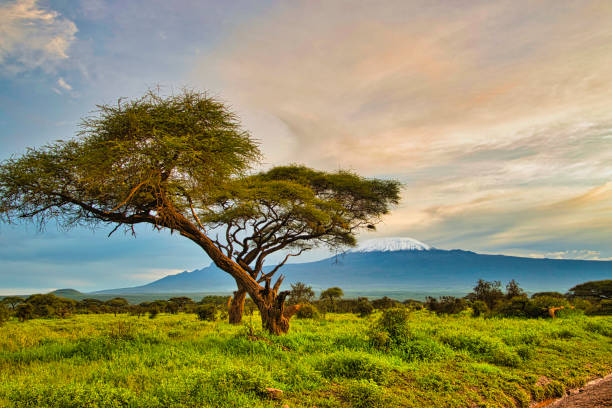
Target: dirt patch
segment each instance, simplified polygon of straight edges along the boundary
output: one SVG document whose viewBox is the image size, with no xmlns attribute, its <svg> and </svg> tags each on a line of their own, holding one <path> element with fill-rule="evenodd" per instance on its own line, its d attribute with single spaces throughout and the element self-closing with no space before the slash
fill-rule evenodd
<svg viewBox="0 0 612 408">
<path fill-rule="evenodd" d="M 538 406 L 550 408 L 593 408 L 612 407 L 612 374 L 605 377 L 591 381 L 580 388 L 570 391 L 568 395 L 544 405 L 538 405 Z"/>
</svg>

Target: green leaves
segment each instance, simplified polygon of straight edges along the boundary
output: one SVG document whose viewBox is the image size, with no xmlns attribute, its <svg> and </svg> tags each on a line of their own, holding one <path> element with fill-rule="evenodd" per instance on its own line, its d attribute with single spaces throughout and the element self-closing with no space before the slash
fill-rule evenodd
<svg viewBox="0 0 612 408">
<path fill-rule="evenodd" d="M 22 157 L 3 162 L 0 167 L 0 214 L 6 219 L 15 216 L 28 218 L 36 215 L 42 223 L 48 216 L 59 218 L 66 226 L 76 222 L 94 223 L 98 221 L 126 222 L 128 217 L 137 215 L 154 217 L 167 212 L 169 208 L 183 212 L 190 204 L 204 208 L 211 191 L 232 177 L 242 174 L 258 161 L 260 154 L 256 142 L 241 128 L 234 115 L 221 103 L 201 93 L 185 91 L 177 95 L 163 97 L 151 92 L 136 100 L 119 102 L 116 106 L 102 105 L 94 115 L 83 120 L 78 137 L 69 141 L 60 141 L 39 149 L 31 149 Z M 121 214 L 120 218 L 104 215 L 111 213 Z"/>
</svg>

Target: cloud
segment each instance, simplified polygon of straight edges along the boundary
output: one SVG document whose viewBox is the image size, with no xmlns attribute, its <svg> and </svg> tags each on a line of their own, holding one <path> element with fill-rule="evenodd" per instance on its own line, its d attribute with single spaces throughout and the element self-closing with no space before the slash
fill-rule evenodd
<svg viewBox="0 0 612 408">
<path fill-rule="evenodd" d="M 58 62 L 68 58 L 68 49 L 75 39 L 77 28 L 74 22 L 60 16 L 57 12 L 45 9 L 38 5 L 36 0 L 18 0 L 0 5 L 0 67 L 4 72 L 15 73 L 41 68 L 46 71 L 51 71 Z"/>
<path fill-rule="evenodd" d="M 61 88 L 65 90 L 70 91 L 72 90 L 72 86 L 67 83 L 64 79 L 60 77 L 57 82 L 57 83 Z"/>
<path fill-rule="evenodd" d="M 548 245 L 556 251 L 563 237 L 577 243 L 569 248 L 589 247 L 578 242 L 600 240 L 597 248 L 609 252 L 612 242 L 607 237 L 611 211 L 602 201 L 572 208 L 560 205 L 612 180 L 612 149 L 608 148 L 612 125 L 612 55 L 608 50 L 612 39 L 612 3 L 594 0 L 577 4 L 571 1 L 515 2 L 472 2 L 464 8 L 444 1 L 395 1 L 386 2 L 385 8 L 374 2 L 323 2 L 312 8 L 309 2 L 288 2 L 246 23 L 214 51 L 202 57 L 195 78 L 220 78 L 224 85 L 224 97 L 233 102 L 247 126 L 261 141 L 269 164 L 296 162 L 327 169 L 350 168 L 366 175 L 398 178 L 405 183 L 402 205 L 387 218 L 379 233 L 435 240 L 434 244 L 471 249 L 507 250 L 521 244 Z"/>
<path fill-rule="evenodd" d="M 530 254 L 527 256 L 534 258 L 564 259 L 596 260 L 605 261 L 612 260 L 612 257 L 602 258 L 600 251 L 588 250 L 566 250 L 562 251 L 543 253 L 538 253 Z"/>
</svg>

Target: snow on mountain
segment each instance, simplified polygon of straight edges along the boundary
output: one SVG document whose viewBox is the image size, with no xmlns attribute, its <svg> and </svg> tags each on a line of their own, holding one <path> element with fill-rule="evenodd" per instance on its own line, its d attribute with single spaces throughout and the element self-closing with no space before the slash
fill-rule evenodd
<svg viewBox="0 0 612 408">
<path fill-rule="evenodd" d="M 390 237 L 386 238 L 380 238 L 367 240 L 363 242 L 349 252 L 378 252 L 376 251 L 385 252 L 395 251 L 414 250 L 430 250 L 432 247 L 415 239 L 406 237 Z"/>
</svg>

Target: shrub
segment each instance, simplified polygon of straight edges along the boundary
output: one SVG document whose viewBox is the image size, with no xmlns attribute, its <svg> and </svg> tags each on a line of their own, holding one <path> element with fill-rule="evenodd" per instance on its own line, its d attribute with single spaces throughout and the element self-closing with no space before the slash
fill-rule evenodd
<svg viewBox="0 0 612 408">
<path fill-rule="evenodd" d="M 451 354 L 453 352 L 447 348 L 449 347 L 444 346 L 432 339 L 427 338 L 425 339 L 417 339 L 410 341 L 408 341 L 401 346 L 401 356 L 404 361 L 438 361 Z"/>
<path fill-rule="evenodd" d="M 489 310 L 485 302 L 481 300 L 477 300 L 471 303 L 472 312 L 472 316 L 474 317 L 478 317 L 487 313 Z"/>
<path fill-rule="evenodd" d="M 18 317 L 19 321 L 23 322 L 27 320 L 32 319 L 34 310 L 34 307 L 29 303 L 22 303 L 17 306 L 16 311 L 16 316 Z"/>
<path fill-rule="evenodd" d="M 156 318 L 160 311 L 159 307 L 155 306 L 154 306 L 149 309 L 149 318 L 152 319 Z"/>
<path fill-rule="evenodd" d="M 269 378 L 262 371 L 251 371 L 244 368 L 232 368 L 219 369 L 211 373 L 211 381 L 214 387 L 221 390 L 230 389 L 245 393 L 252 393 L 257 395 L 260 397 L 264 397 L 267 395 L 266 388 L 271 386 Z"/>
<path fill-rule="evenodd" d="M 437 313 L 442 314 L 455 314 L 459 313 L 467 308 L 467 305 L 465 300 L 461 298 L 457 298 L 452 296 L 441 296 L 438 301 L 432 297 L 427 297 L 425 304 L 426 308 Z"/>
<path fill-rule="evenodd" d="M 378 385 L 372 381 L 364 380 L 351 382 L 343 393 L 343 397 L 350 403 L 350 406 L 357 408 L 375 408 L 388 406 L 384 400 L 384 394 Z"/>
<path fill-rule="evenodd" d="M 476 357 L 482 357 L 486 361 L 498 365 L 514 367 L 520 365 L 521 359 L 517 354 L 512 352 L 509 348 L 498 339 L 493 338 L 479 334 L 461 333 L 449 334 L 442 337 L 442 341 L 454 349 L 459 350 L 464 350 Z"/>
<path fill-rule="evenodd" d="M 314 305 L 310 304 L 303 304 L 301 308 L 297 311 L 296 317 L 300 319 L 313 319 L 317 317 L 319 313 L 317 308 Z"/>
<path fill-rule="evenodd" d="M 386 381 L 389 371 L 389 367 L 380 363 L 367 354 L 363 353 L 338 353 L 327 358 L 320 363 L 318 368 L 322 375 L 328 378 L 333 379 L 338 377 L 352 379 L 362 379 L 375 381 L 381 383 Z"/>
<path fill-rule="evenodd" d="M 388 349 L 391 345 L 390 338 L 389 334 L 385 331 L 381 331 L 371 330 L 368 334 L 369 341 L 370 345 L 377 349 Z"/>
<path fill-rule="evenodd" d="M 369 302 L 367 298 L 361 298 L 363 299 L 359 299 L 357 303 L 356 310 L 360 317 L 366 317 L 372 314 L 374 310 L 374 307 L 371 302 Z"/>
<path fill-rule="evenodd" d="M 527 297 L 523 296 L 518 296 L 502 301 L 498 303 L 494 312 L 495 314 L 506 317 L 522 317 L 526 316 L 526 306 L 530 302 Z"/>
<path fill-rule="evenodd" d="M 196 308 L 196 313 L 198 317 L 199 320 L 206 321 L 215 321 L 217 316 L 217 309 L 215 305 L 213 304 L 203 304 L 205 305 L 201 305 Z"/>
<path fill-rule="evenodd" d="M 395 308 L 393 309 L 389 309 L 383 312 L 376 325 L 381 330 L 387 332 L 392 342 L 402 343 L 407 336 L 408 332 L 407 323 L 410 312 L 405 309 Z"/>
<path fill-rule="evenodd" d="M 401 303 L 393 299 L 389 298 L 386 295 L 382 298 L 376 299 L 372 301 L 372 304 L 375 309 L 381 310 L 385 310 L 398 307 L 401 306 Z"/>
<path fill-rule="evenodd" d="M 9 313 L 8 309 L 6 308 L 4 304 L 0 304 L 0 326 L 6 321 L 8 320 L 10 316 Z"/>
</svg>

